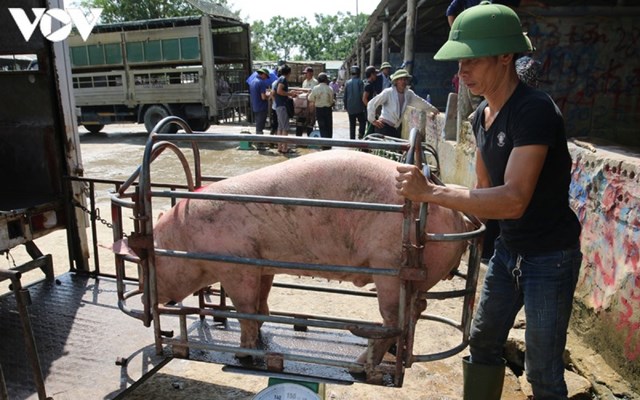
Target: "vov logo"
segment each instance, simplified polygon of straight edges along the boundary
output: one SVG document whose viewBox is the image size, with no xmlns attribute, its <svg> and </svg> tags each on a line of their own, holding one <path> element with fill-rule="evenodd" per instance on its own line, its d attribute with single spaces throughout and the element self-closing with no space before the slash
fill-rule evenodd
<svg viewBox="0 0 640 400">
<path fill-rule="evenodd" d="M 80 8 L 70 8 L 64 9 L 54 8 L 50 9 L 40 8 L 33 8 L 31 9 L 35 17 L 32 22 L 22 8 L 8 8 L 16 24 L 26 41 L 29 41 L 38 24 L 44 37 L 53 42 L 58 42 L 68 38 L 74 24 L 84 41 L 86 41 L 102 12 L 103 8 L 93 8 L 89 9 L 90 22 L 87 16 Z M 54 26 L 54 19 L 59 26 L 56 30 L 52 30 Z"/>
</svg>

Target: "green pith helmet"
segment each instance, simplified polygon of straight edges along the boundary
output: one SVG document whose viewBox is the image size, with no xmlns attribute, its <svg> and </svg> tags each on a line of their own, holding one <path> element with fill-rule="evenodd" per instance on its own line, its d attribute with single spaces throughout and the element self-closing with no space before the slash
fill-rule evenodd
<svg viewBox="0 0 640 400">
<path fill-rule="evenodd" d="M 522 31 L 519 18 L 513 10 L 506 6 L 483 1 L 479 5 L 466 9 L 455 18 L 451 28 L 448 40 L 439 50 L 434 57 L 435 60 L 456 60 L 499 55 L 503 54 L 528 52 L 533 50 L 530 41 Z"/>
</svg>

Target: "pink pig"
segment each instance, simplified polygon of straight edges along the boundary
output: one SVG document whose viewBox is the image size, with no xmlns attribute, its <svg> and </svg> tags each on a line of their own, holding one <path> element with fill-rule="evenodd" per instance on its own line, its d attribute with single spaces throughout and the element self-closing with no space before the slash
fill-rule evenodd
<svg viewBox="0 0 640 400">
<path fill-rule="evenodd" d="M 312 263 L 361 267 L 401 268 L 403 219 L 402 213 L 328 208 L 205 200 L 184 199 L 160 217 L 154 229 L 154 241 L 157 248 L 194 252 L 212 253 L 289 262 Z M 201 191 L 205 192 L 393 204 L 402 205 L 405 201 L 395 193 L 396 162 L 366 153 L 347 150 L 334 150 L 314 153 L 211 184 Z M 205 286 L 219 281 L 239 312 L 269 314 L 267 300 L 275 273 L 310 275 L 334 280 L 351 281 L 357 286 L 375 283 L 383 326 L 397 326 L 400 282 L 398 277 L 363 275 L 331 272 L 280 270 L 227 263 L 156 256 L 158 302 L 178 301 Z M 466 241 L 428 242 L 423 255 L 428 279 L 414 283 L 422 290 L 429 289 L 456 268 L 466 247 Z M 458 233 L 468 230 L 462 214 L 434 205 L 429 205 L 427 233 Z M 258 346 L 259 321 L 241 320 L 241 348 L 254 348 Z M 395 339 L 376 339 L 374 346 L 374 363 L 378 364 Z M 357 359 L 362 364 L 366 358 L 364 354 Z M 423 301 L 420 312 L 427 306 Z"/>
</svg>

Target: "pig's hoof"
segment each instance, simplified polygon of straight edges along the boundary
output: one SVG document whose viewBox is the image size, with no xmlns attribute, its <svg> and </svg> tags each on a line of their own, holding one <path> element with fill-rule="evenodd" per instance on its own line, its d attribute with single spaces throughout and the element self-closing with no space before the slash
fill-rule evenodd
<svg viewBox="0 0 640 400">
<path fill-rule="evenodd" d="M 363 365 L 366 363 L 367 357 L 367 353 L 366 351 L 362 353 L 361 353 L 355 361 L 357 363 L 361 365 Z"/>
<path fill-rule="evenodd" d="M 348 373 L 358 380 L 365 380 L 366 378 L 366 373 L 364 368 L 362 364 L 360 366 L 356 367 L 355 366 L 348 369 Z"/>
</svg>

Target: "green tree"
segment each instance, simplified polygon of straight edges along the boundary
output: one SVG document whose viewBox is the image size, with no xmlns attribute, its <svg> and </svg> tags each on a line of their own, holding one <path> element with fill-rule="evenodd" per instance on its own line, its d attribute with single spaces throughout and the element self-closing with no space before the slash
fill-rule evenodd
<svg viewBox="0 0 640 400">
<path fill-rule="evenodd" d="M 267 49 L 264 45 L 268 42 L 267 34 L 268 31 L 266 25 L 263 21 L 255 21 L 251 26 L 251 39 L 252 55 L 254 60 L 271 61 L 278 61 L 278 54 L 272 50 Z"/>
<path fill-rule="evenodd" d="M 334 15 L 315 14 L 316 24 L 310 28 L 310 38 L 302 45 L 302 52 L 308 59 L 345 59 L 352 49 L 360 33 L 366 24 L 369 16 L 362 14 L 354 15 L 348 12 L 346 13 L 339 12 Z"/>
<path fill-rule="evenodd" d="M 274 16 L 266 25 L 260 26 L 257 22 L 252 25 L 252 32 L 255 26 L 259 26 L 256 30 L 256 39 L 261 41 L 255 44 L 272 56 L 274 53 L 278 59 L 289 60 L 295 51 L 299 52 L 304 40 L 300 39 L 306 37 L 309 24 L 307 18 L 286 18 L 279 16 Z"/>
<path fill-rule="evenodd" d="M 280 16 L 275 16 L 266 24 L 262 21 L 257 21 L 252 24 L 252 47 L 254 59 L 276 61 L 277 59 L 312 60 L 330 59 L 337 60 L 346 58 L 351 51 L 360 33 L 366 24 L 369 17 L 365 14 L 354 15 L 349 12 L 345 13 L 339 12 L 334 15 L 314 14 L 316 24 L 312 26 L 306 18 L 284 18 Z"/>
<path fill-rule="evenodd" d="M 201 15 L 204 13 L 185 0 L 180 1 L 172 0 L 81 0 L 81 6 L 87 8 L 103 8 L 100 23 L 109 23 L 151 19 L 166 18 L 184 16 Z M 227 7 L 227 0 L 219 0 L 215 2 Z M 233 13 L 238 16 L 238 12 Z"/>
</svg>

